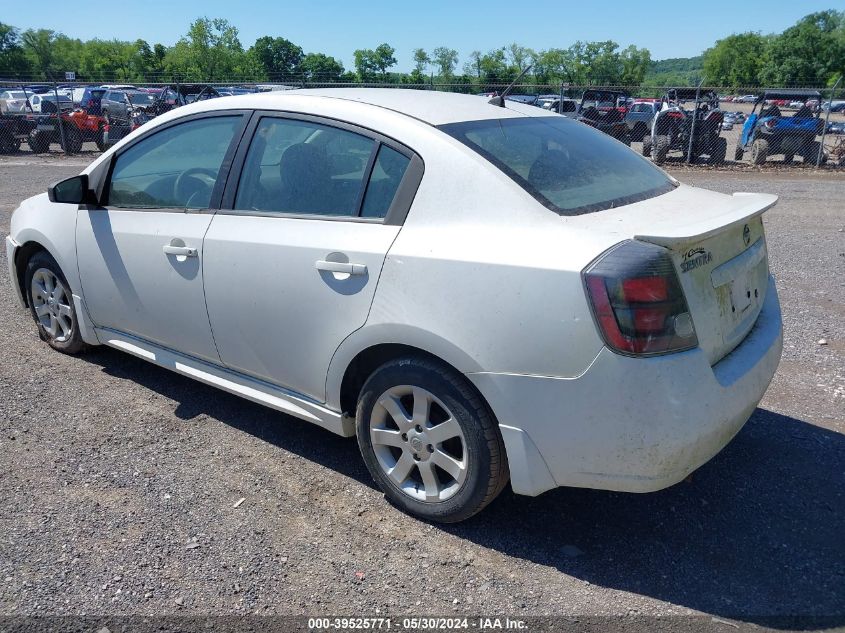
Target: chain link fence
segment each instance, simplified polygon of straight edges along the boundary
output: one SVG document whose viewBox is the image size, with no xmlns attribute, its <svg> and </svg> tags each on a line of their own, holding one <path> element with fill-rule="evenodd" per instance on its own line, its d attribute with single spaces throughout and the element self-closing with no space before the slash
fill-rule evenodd
<svg viewBox="0 0 845 633">
<path fill-rule="evenodd" d="M 165 111 L 196 100 L 251 92 L 313 88 L 372 87 L 460 92 L 489 97 L 507 92 L 507 99 L 533 105 L 576 119 L 614 137 L 661 165 L 704 165 L 734 168 L 789 166 L 834 169 L 845 169 L 845 87 L 840 79 L 833 88 L 729 88 L 698 85 L 663 88 L 636 86 L 584 86 L 534 83 L 508 84 L 426 83 L 345 83 L 288 78 L 274 83 L 232 80 L 204 83 L 169 80 L 132 85 L 116 80 L 105 84 L 11 81 L 0 81 L 0 153 L 64 151 L 68 153 L 102 150 L 122 134 L 108 134 L 109 129 L 125 127 L 127 131 Z"/>
</svg>

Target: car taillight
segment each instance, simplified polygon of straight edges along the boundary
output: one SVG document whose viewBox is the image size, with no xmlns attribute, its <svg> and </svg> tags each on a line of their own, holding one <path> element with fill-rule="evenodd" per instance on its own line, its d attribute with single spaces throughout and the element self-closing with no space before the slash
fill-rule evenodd
<svg viewBox="0 0 845 633">
<path fill-rule="evenodd" d="M 698 342 L 691 316 L 672 261 L 667 250 L 658 246 L 631 240 L 620 244 L 605 253 L 583 272 L 587 292 L 599 329 L 606 344 L 615 351 L 627 355 L 647 355 L 671 353 L 696 347 Z"/>
</svg>

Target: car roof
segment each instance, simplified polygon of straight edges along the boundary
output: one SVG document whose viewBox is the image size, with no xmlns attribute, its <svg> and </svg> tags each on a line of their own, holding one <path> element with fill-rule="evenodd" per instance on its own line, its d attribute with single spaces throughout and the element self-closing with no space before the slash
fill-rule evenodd
<svg viewBox="0 0 845 633">
<path fill-rule="evenodd" d="M 355 102 L 400 113 L 434 126 L 460 122 L 488 119 L 516 118 L 528 116 L 558 116 L 543 109 L 508 100 L 505 107 L 499 107 L 488 103 L 488 99 L 479 96 L 427 90 L 384 88 L 323 88 L 319 89 L 302 89 L 245 94 L 228 97 L 224 100 L 210 100 L 201 102 L 207 104 L 206 109 L 228 108 L 236 104 L 246 108 L 283 110 L 306 98 L 336 99 Z"/>
<path fill-rule="evenodd" d="M 812 98 L 819 99 L 821 95 L 819 91 L 815 90 L 805 90 L 795 89 L 793 90 L 768 90 L 758 97 L 758 101 L 768 99 L 789 99 L 793 98 L 802 99 L 810 99 Z"/>
</svg>

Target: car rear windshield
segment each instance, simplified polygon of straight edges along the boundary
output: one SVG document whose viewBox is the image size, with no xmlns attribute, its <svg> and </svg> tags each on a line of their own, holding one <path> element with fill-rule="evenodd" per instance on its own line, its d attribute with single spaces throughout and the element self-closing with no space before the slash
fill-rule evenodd
<svg viewBox="0 0 845 633">
<path fill-rule="evenodd" d="M 579 122 L 563 117 L 549 116 L 484 120 L 446 124 L 440 128 L 487 159 L 548 208 L 560 214 L 569 216 L 595 212 L 655 197 L 673 189 L 677 185 L 665 173 L 618 141 Z"/>
<path fill-rule="evenodd" d="M 154 95 L 147 93 L 128 93 L 129 99 L 132 104 L 139 105 L 146 105 L 151 104 L 154 100 Z"/>
</svg>

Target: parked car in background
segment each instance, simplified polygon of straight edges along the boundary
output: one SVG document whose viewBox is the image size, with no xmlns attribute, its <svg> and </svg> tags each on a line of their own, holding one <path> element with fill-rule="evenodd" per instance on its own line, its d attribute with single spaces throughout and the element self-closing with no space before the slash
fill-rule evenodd
<svg viewBox="0 0 845 633">
<path fill-rule="evenodd" d="M 559 98 L 555 98 L 554 100 L 541 106 L 543 109 L 558 113 L 569 118 L 577 118 L 579 115 L 579 105 L 578 101 L 569 98 L 565 98 L 561 102 Z"/>
<path fill-rule="evenodd" d="M 537 95 L 521 94 L 508 94 L 505 98 L 510 101 L 513 101 L 529 105 L 536 105 L 538 97 Z"/>
<path fill-rule="evenodd" d="M 845 122 L 829 122 L 827 128 L 827 134 L 845 134 Z"/>
<path fill-rule="evenodd" d="M 100 87 L 110 90 L 135 90 L 137 89 L 135 85 L 127 84 L 104 84 Z"/>
<path fill-rule="evenodd" d="M 826 111 L 829 109 L 831 113 L 838 112 L 845 112 L 845 101 L 837 101 L 835 100 L 831 102 L 823 102 L 821 108 Z"/>
<path fill-rule="evenodd" d="M 79 102 L 79 106 L 89 114 L 99 116 L 102 114 L 101 109 L 101 102 L 102 98 L 107 91 L 105 88 L 92 86 L 86 86 Z"/>
<path fill-rule="evenodd" d="M 628 128 L 631 140 L 637 142 L 642 141 L 645 136 L 650 134 L 651 126 L 653 118 L 660 108 L 660 103 L 656 101 L 651 100 L 649 101 L 638 101 L 632 104 L 625 116 L 624 120 Z"/>
<path fill-rule="evenodd" d="M 53 87 L 49 85 L 33 84 L 25 87 L 26 91 L 31 94 L 45 94 L 53 91 Z"/>
<path fill-rule="evenodd" d="M 64 111 L 73 109 L 73 103 L 71 99 L 66 96 L 60 94 L 57 101 L 55 94 L 47 93 L 34 94 L 29 97 L 29 101 L 33 112 L 40 113 L 45 113 L 56 112 L 58 108 Z M 58 102 L 59 108 L 56 107 Z"/>
<path fill-rule="evenodd" d="M 131 120 L 133 110 L 141 110 L 153 104 L 156 96 L 150 93 L 137 90 L 118 90 L 110 89 L 102 96 L 100 106 L 102 115 L 106 120 L 106 124 L 128 124 Z"/>
<path fill-rule="evenodd" d="M 478 513 L 510 483 L 515 493 L 533 495 L 563 485 L 646 493 L 676 484 L 719 452 L 743 426 L 773 378 L 782 348 L 781 316 L 761 218 L 777 196 L 755 193 L 730 196 L 683 185 L 613 140 L 577 122 L 516 102 L 500 108 L 471 96 L 431 91 L 337 88 L 212 99 L 170 112 L 152 121 L 77 175 L 22 203 L 12 216 L 6 251 L 12 285 L 46 345 L 69 355 L 102 343 L 358 440 L 365 466 L 393 504 L 428 520 L 456 522 Z"/>
<path fill-rule="evenodd" d="M 734 99 L 734 102 L 741 103 L 754 103 L 757 99 L 757 95 L 751 94 L 747 94 Z"/>
<path fill-rule="evenodd" d="M 23 90 L 5 90 L 0 93 L 0 112 L 11 113 L 22 113 L 28 111 L 26 95 Z"/>
</svg>

